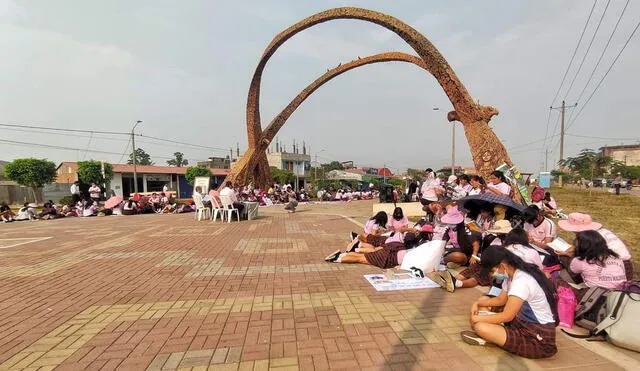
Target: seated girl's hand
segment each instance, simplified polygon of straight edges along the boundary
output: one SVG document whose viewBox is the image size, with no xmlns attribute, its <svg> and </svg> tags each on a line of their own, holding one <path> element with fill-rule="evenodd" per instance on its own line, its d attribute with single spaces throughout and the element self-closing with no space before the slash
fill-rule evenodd
<svg viewBox="0 0 640 371">
<path fill-rule="evenodd" d="M 471 310 L 471 316 L 476 316 L 478 313 L 478 302 L 474 302 L 472 305 Z"/>
<path fill-rule="evenodd" d="M 478 259 L 476 259 L 476 258 L 472 256 L 469 260 L 470 264 L 470 265 L 474 265 L 478 263 Z"/>
</svg>

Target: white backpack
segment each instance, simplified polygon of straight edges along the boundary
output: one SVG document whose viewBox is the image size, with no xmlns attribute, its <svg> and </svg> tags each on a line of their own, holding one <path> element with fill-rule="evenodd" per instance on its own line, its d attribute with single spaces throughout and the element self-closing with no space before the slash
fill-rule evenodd
<svg viewBox="0 0 640 371">
<path fill-rule="evenodd" d="M 437 270 L 444 254 L 444 248 L 447 241 L 439 240 L 433 240 L 422 244 L 412 249 L 408 250 L 403 259 L 400 268 L 404 270 L 413 271 L 420 270 L 424 276 Z"/>
</svg>

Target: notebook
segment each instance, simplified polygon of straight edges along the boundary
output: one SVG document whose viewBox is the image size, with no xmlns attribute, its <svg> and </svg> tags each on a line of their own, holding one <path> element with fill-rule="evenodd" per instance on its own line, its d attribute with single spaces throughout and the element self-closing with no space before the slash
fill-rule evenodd
<svg viewBox="0 0 640 371">
<path fill-rule="evenodd" d="M 547 246 L 551 247 L 553 250 L 563 252 L 567 251 L 571 246 L 570 244 L 563 239 L 559 237 L 556 237 L 553 241 L 547 244 Z"/>
</svg>

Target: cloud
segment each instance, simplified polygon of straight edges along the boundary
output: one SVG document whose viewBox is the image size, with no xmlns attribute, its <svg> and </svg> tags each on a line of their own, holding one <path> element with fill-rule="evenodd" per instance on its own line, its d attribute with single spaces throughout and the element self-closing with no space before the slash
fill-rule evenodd
<svg viewBox="0 0 640 371">
<path fill-rule="evenodd" d="M 5 19 L 12 19 L 17 18 L 24 15 L 24 11 L 12 0 L 0 0 L 0 20 Z"/>
</svg>

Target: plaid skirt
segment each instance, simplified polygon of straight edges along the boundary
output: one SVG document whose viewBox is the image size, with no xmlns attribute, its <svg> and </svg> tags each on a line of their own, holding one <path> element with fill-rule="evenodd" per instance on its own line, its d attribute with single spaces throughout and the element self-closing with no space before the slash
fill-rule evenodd
<svg viewBox="0 0 640 371">
<path fill-rule="evenodd" d="M 631 259 L 623 261 L 624 267 L 627 280 L 633 280 L 633 264 Z"/>
<path fill-rule="evenodd" d="M 380 249 L 374 252 L 364 254 L 365 258 L 370 265 L 380 267 L 378 268 L 387 269 L 392 268 L 400 264 L 398 262 L 397 255 L 398 251 L 406 249 L 405 244 L 398 242 L 390 242 L 392 243 L 385 244 L 382 249 Z"/>
<path fill-rule="evenodd" d="M 473 278 L 477 281 L 478 285 L 485 286 L 489 286 L 491 283 L 488 275 L 484 276 L 480 275 L 481 266 L 478 262 L 478 264 L 469 265 L 471 266 L 460 272 L 460 275 L 464 277 L 465 279 L 469 279 Z"/>
<path fill-rule="evenodd" d="M 380 247 L 384 245 L 386 240 L 388 237 L 380 235 L 374 235 L 370 234 L 366 236 L 366 240 L 365 242 L 374 246 L 375 247 Z"/>
<path fill-rule="evenodd" d="M 526 322 L 517 317 L 505 327 L 506 333 L 506 341 L 502 348 L 507 351 L 516 355 L 527 358 L 546 358 L 552 356 L 557 353 L 556 340 L 556 328 L 555 324 L 541 324 Z"/>
</svg>

